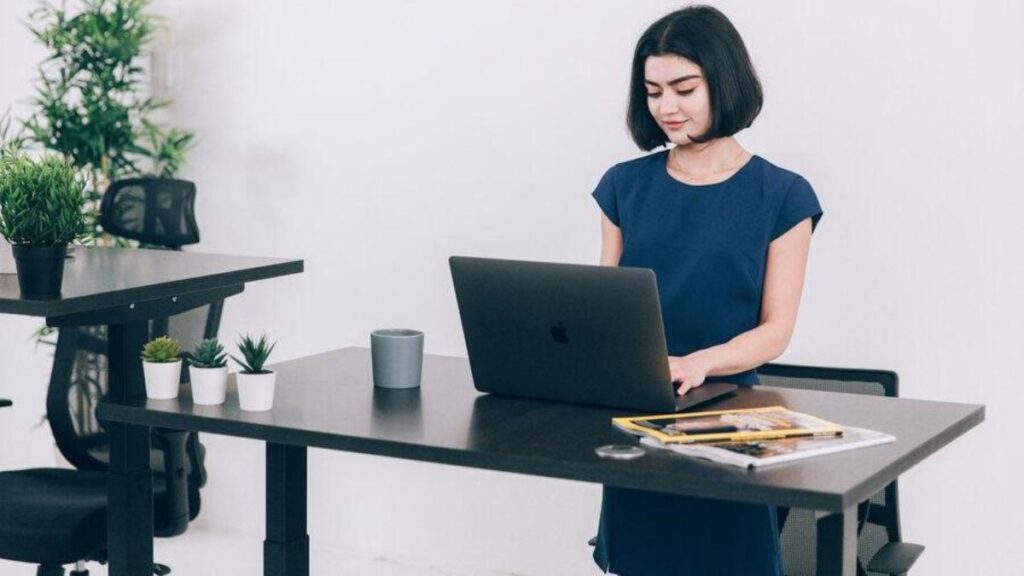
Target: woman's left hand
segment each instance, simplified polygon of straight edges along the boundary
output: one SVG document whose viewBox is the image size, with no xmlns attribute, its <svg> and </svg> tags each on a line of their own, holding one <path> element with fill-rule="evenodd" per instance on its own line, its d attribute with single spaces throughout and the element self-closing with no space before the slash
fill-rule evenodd
<svg viewBox="0 0 1024 576">
<path fill-rule="evenodd" d="M 698 352 L 680 357 L 669 356 L 670 375 L 673 382 L 680 384 L 676 392 L 680 397 L 690 390 L 703 384 L 712 367 L 709 362 Z"/>
</svg>

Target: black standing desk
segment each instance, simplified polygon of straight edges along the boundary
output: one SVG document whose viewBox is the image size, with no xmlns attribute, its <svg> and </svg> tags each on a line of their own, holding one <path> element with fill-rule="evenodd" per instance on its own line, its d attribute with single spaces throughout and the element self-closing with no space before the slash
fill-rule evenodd
<svg viewBox="0 0 1024 576">
<path fill-rule="evenodd" d="M 104 324 L 108 326 L 108 402 L 139 402 L 145 395 L 140 353 L 148 332 L 147 321 L 197 308 L 242 292 L 246 282 L 303 272 L 303 261 L 297 260 L 225 256 L 173 251 L 76 247 L 66 263 L 61 298 L 49 300 L 31 300 L 21 298 L 15 274 L 0 274 L 0 313 L 45 317 L 47 325 L 54 327 Z M 152 575 L 153 537 L 152 480 L 150 468 L 150 434 L 147 425 L 108 422 L 106 428 L 111 442 L 108 500 L 108 550 L 111 576 Z"/>
<path fill-rule="evenodd" d="M 984 420 L 983 406 L 764 387 L 746 389 L 714 406 L 732 408 L 780 404 L 848 425 L 877 429 L 896 435 L 897 442 L 752 472 L 653 450 L 637 461 L 600 460 L 592 450 L 599 445 L 637 441 L 611 427 L 610 419 L 622 411 L 481 395 L 474 390 L 467 360 L 461 358 L 426 356 L 421 390 L 374 390 L 368 349 L 348 348 L 279 364 L 274 409 L 263 413 L 240 412 L 232 378 L 226 404 L 213 407 L 194 405 L 186 391 L 176 400 L 112 399 L 97 408 L 101 419 L 131 425 L 164 427 L 251 438 L 266 442 L 267 507 L 264 574 L 276 576 L 308 575 L 308 537 L 306 533 L 306 447 L 314 447 L 605 484 L 647 490 L 827 511 L 819 532 L 818 575 L 855 576 L 857 507 L 904 471 Z M 589 553 L 581 535 L 580 554 Z"/>
</svg>

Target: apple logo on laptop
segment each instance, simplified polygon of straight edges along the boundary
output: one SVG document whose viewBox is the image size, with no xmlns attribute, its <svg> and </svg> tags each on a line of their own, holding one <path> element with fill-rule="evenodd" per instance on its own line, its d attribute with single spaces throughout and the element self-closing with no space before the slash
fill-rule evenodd
<svg viewBox="0 0 1024 576">
<path fill-rule="evenodd" d="M 554 341 L 561 344 L 567 344 L 569 340 L 567 333 L 567 329 L 561 321 L 559 323 L 551 328 L 550 333 Z"/>
</svg>

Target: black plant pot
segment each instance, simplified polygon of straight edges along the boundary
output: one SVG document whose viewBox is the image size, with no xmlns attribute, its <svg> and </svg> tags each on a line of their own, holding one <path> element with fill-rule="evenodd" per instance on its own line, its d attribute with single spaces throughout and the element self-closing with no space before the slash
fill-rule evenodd
<svg viewBox="0 0 1024 576">
<path fill-rule="evenodd" d="M 67 244 L 41 247 L 25 245 L 14 245 L 13 250 L 16 266 L 19 285 L 22 297 L 36 299 L 56 298 L 60 296 L 62 284 L 65 258 L 67 251 Z"/>
</svg>

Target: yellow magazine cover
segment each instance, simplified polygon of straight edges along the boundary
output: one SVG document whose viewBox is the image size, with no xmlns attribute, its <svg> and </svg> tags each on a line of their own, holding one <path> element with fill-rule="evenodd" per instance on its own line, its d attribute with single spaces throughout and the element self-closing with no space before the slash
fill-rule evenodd
<svg viewBox="0 0 1024 576">
<path fill-rule="evenodd" d="M 842 436 L 842 428 L 834 423 L 809 415 L 789 410 L 782 406 L 759 408 L 631 417 L 612 418 L 613 425 L 631 434 L 650 437 L 667 444 L 684 444 L 702 442 L 735 442 L 776 439 L 801 436 Z"/>
</svg>

